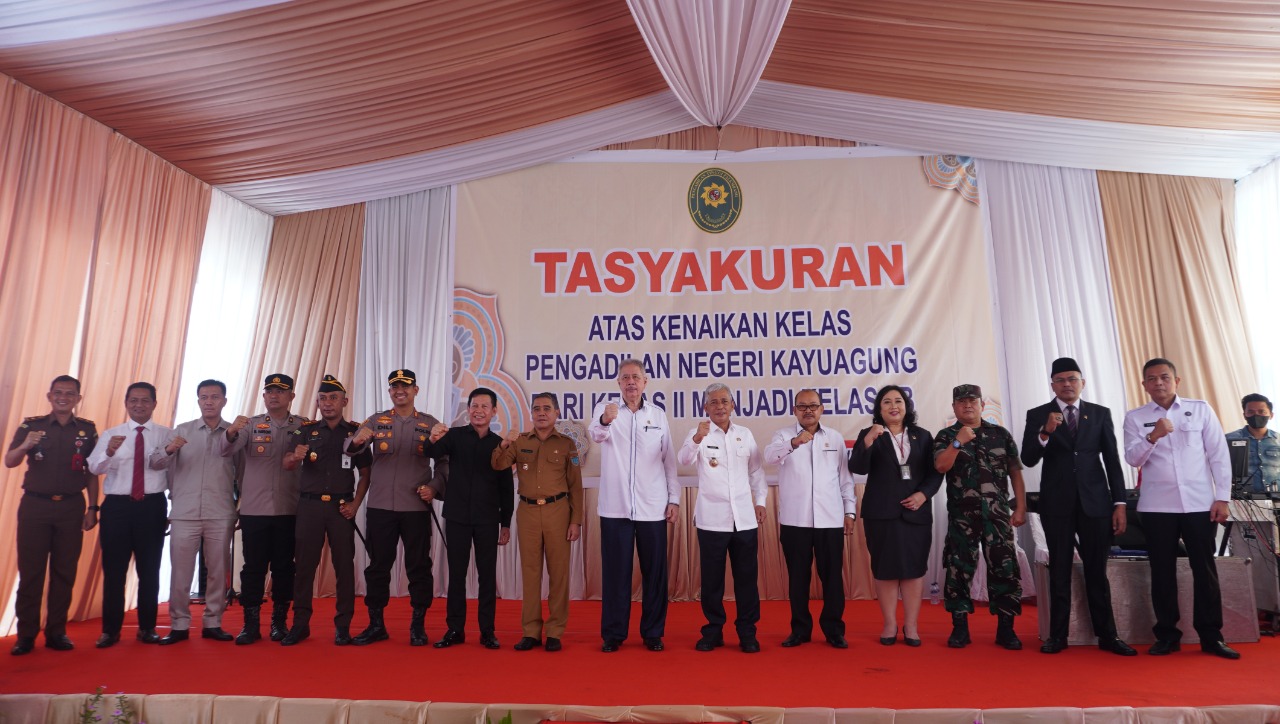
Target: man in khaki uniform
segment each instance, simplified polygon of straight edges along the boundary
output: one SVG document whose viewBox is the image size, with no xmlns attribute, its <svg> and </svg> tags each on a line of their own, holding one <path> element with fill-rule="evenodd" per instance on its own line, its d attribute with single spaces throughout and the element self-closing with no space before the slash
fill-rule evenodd
<svg viewBox="0 0 1280 724">
<path fill-rule="evenodd" d="M 376 413 L 364 420 L 355 436 L 347 440 L 346 452 L 353 457 L 369 450 L 372 459 L 366 506 L 366 523 L 369 563 L 365 570 L 366 589 L 365 604 L 369 613 L 369 626 L 351 641 L 358 646 L 389 639 L 384 620 L 384 609 L 389 603 L 391 572 L 397 553 L 397 544 L 402 544 L 412 612 L 409 641 L 412 646 L 424 646 L 429 643 L 425 628 L 425 615 L 432 602 L 433 578 L 430 550 L 431 524 L 431 501 L 444 490 L 449 463 L 440 459 L 433 464 L 424 450 L 432 429 L 439 421 L 435 417 L 417 410 L 414 405 L 419 389 L 414 371 L 399 368 L 388 375 L 388 392 L 393 405 L 391 409 Z"/>
<path fill-rule="evenodd" d="M 235 640 L 237 645 L 249 645 L 260 639 L 260 608 L 264 600 L 266 574 L 269 566 L 271 572 L 273 609 L 270 628 L 270 639 L 278 642 L 288 634 L 287 614 L 293 597 L 296 512 L 299 498 L 299 470 L 285 471 L 283 464 L 285 454 L 292 450 L 291 435 L 309 419 L 291 414 L 290 409 L 294 396 L 294 378 L 278 373 L 265 377 L 262 395 L 267 412 L 253 417 L 238 416 L 220 440 L 221 456 L 230 457 L 244 451 L 245 468 L 241 484 L 239 511 L 244 562 L 241 573 L 241 602 L 244 609 L 244 627 Z"/>
<path fill-rule="evenodd" d="M 523 652 L 541 645 L 544 628 L 541 601 L 541 585 L 544 556 L 550 579 L 548 602 L 549 613 L 545 625 L 547 651 L 559 651 L 568 616 L 571 544 L 579 538 L 583 512 L 583 492 L 579 457 L 573 440 L 557 431 L 555 426 L 559 413 L 558 400 L 553 393 L 540 393 L 532 399 L 533 432 L 511 433 L 491 455 L 494 470 L 509 469 L 514 463 L 518 484 L 517 533 L 522 564 L 523 594 L 522 617 L 523 637 L 513 648 Z"/>
</svg>

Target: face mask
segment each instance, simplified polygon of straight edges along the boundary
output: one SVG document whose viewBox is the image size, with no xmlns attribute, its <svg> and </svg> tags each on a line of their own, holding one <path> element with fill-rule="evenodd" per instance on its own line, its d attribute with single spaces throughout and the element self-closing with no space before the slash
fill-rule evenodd
<svg viewBox="0 0 1280 724">
<path fill-rule="evenodd" d="M 1246 417 L 1246 420 L 1249 427 L 1260 430 L 1266 428 L 1269 418 L 1268 416 L 1262 415 L 1254 415 Z"/>
</svg>

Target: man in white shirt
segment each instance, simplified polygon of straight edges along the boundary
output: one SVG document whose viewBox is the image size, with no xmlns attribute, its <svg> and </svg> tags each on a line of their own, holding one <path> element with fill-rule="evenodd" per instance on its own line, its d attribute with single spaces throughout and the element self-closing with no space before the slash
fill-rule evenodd
<svg viewBox="0 0 1280 724">
<path fill-rule="evenodd" d="M 1222 604 L 1214 557 L 1214 545 L 1218 524 L 1227 520 L 1231 480 L 1230 454 L 1219 420 L 1206 402 L 1177 396 L 1179 380 L 1174 363 L 1159 357 L 1144 364 L 1142 384 L 1152 402 L 1127 413 L 1124 424 L 1124 457 L 1129 464 L 1141 469 L 1141 492 L 1138 505 L 1148 542 L 1156 642 L 1149 650 L 1150 655 L 1166 655 L 1180 650 L 1179 610 L 1176 565 L 1179 538 L 1185 544 L 1193 577 L 1194 606 L 1193 621 L 1203 652 L 1236 660 L 1241 655 L 1222 640 Z"/>
<path fill-rule="evenodd" d="M 696 465 L 699 487 L 695 508 L 695 521 L 700 552 L 702 609 L 707 621 L 695 649 L 709 652 L 724 644 L 722 629 L 727 619 L 723 600 L 726 557 L 733 569 L 737 614 L 735 624 L 741 650 L 747 654 L 761 651 L 755 630 L 760 614 L 758 584 L 758 525 L 765 520 L 767 492 L 760 451 L 750 430 L 729 421 L 735 405 L 729 388 L 721 383 L 713 383 L 706 388 L 703 409 L 709 418 L 688 434 L 678 454 L 680 465 Z"/>
<path fill-rule="evenodd" d="M 201 587 L 207 592 L 202 619 L 201 638 L 229 642 L 235 637 L 221 628 L 231 567 L 230 546 L 237 517 L 234 485 L 244 467 L 243 452 L 225 458 L 221 453 L 221 442 L 230 424 L 220 416 L 227 402 L 224 383 L 210 379 L 198 383 L 197 394 L 201 417 L 178 425 L 162 448 L 152 453 L 150 464 L 153 469 L 168 469 L 170 477 L 171 521 L 170 547 L 171 585 L 169 603 L 171 632 L 158 642 L 165 646 L 188 640 L 190 625 L 190 593 L 198 552 L 203 551 L 208 576 Z"/>
<path fill-rule="evenodd" d="M 845 604 L 843 577 L 844 537 L 853 534 L 856 506 L 853 478 L 848 470 L 846 442 L 839 432 L 819 424 L 823 409 L 817 390 L 805 389 L 797 393 L 792 407 L 798 422 L 776 432 L 764 452 L 765 462 L 778 466 L 778 489 L 780 538 L 788 573 L 788 590 L 791 608 L 791 632 L 781 646 L 792 647 L 810 641 L 814 621 L 809 610 L 811 571 L 815 558 L 823 592 L 823 604 L 819 624 L 829 644 L 840 649 L 848 647 L 842 618 Z"/>
<path fill-rule="evenodd" d="M 602 652 L 616 652 L 629 632 L 633 557 L 638 555 L 643 589 L 640 632 L 647 650 L 662 651 L 668 600 L 667 524 L 677 521 L 681 491 L 676 472 L 675 452 L 665 411 L 648 402 L 644 392 L 648 379 L 641 361 L 630 358 L 619 365 L 618 380 L 623 405 L 607 400 L 596 405 L 588 433 L 599 447 L 601 463 L 598 510 L 600 525 L 602 583 L 601 628 Z"/>
<path fill-rule="evenodd" d="M 90 473 L 104 476 L 102 487 L 104 498 L 100 514 L 100 539 L 103 573 L 103 632 L 96 644 L 96 648 L 108 648 L 118 642 L 123 623 L 125 604 L 125 587 L 129 560 L 133 559 L 138 580 L 137 603 L 138 630 L 135 638 L 142 643 L 158 643 L 160 639 L 156 632 L 160 567 L 166 526 L 167 506 L 164 493 L 168 486 L 166 471 L 153 469 L 148 463 L 150 456 L 169 440 L 174 431 L 151 420 L 156 404 L 156 388 L 147 382 L 135 382 L 128 387 L 125 400 L 129 420 L 103 432 L 88 461 Z"/>
</svg>

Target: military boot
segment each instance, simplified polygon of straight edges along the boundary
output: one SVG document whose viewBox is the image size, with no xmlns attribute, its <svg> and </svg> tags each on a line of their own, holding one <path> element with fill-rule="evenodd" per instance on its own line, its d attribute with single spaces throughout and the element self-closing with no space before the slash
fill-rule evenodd
<svg viewBox="0 0 1280 724">
<path fill-rule="evenodd" d="M 334 644 L 337 646 L 346 646 L 351 644 L 353 640 L 349 632 L 349 626 L 337 626 L 335 631 Z"/>
<path fill-rule="evenodd" d="M 290 606 L 290 602 L 275 602 L 273 606 L 270 628 L 270 640 L 278 642 L 282 640 L 289 634 L 289 626 L 287 621 L 287 617 Z"/>
<path fill-rule="evenodd" d="M 953 612 L 952 616 L 953 630 L 947 642 L 948 647 L 953 648 L 962 648 L 971 643 L 966 612 Z"/>
<path fill-rule="evenodd" d="M 358 646 L 366 645 L 380 641 L 387 640 L 389 636 L 384 624 L 382 608 L 368 608 L 369 616 L 369 624 L 365 630 L 352 639 L 352 643 Z"/>
<path fill-rule="evenodd" d="M 1013 625 L 1014 621 L 1014 616 L 1010 614 L 998 614 L 998 622 L 995 642 L 999 645 L 1009 650 L 1022 650 L 1022 643 L 1014 631 Z"/>
<path fill-rule="evenodd" d="M 429 642 L 425 629 L 425 620 L 426 607 L 413 607 L 410 631 L 410 642 L 411 646 L 426 646 Z"/>
<path fill-rule="evenodd" d="M 244 609 L 244 624 L 242 629 L 235 639 L 235 645 L 246 645 L 251 644 L 261 639 L 260 620 L 260 606 L 246 606 Z"/>
</svg>

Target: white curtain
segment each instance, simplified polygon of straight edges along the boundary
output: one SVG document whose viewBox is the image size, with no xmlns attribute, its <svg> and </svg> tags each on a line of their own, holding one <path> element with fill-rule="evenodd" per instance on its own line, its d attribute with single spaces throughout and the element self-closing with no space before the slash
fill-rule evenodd
<svg viewBox="0 0 1280 724">
<path fill-rule="evenodd" d="M 741 125 L 913 149 L 926 154 L 940 153 L 1077 168 L 1238 179 L 1270 161 L 1280 143 L 1280 133 L 1151 126 L 989 110 L 823 89 L 762 80 L 734 122 Z"/>
<path fill-rule="evenodd" d="M 1236 235 L 1238 270 L 1245 310 L 1246 323 L 1252 346 L 1259 387 L 1256 391 L 1267 396 L 1275 403 L 1280 401 L 1280 338 L 1275 329 L 1275 298 L 1274 285 L 1280 278 L 1280 160 L 1276 160 L 1239 181 L 1236 186 Z M 1231 411 L 1218 411 L 1223 420 L 1237 419 Z"/>
<path fill-rule="evenodd" d="M 1051 362 L 1058 357 L 1071 357 L 1079 363 L 1086 385 L 1083 398 L 1110 408 L 1117 435 L 1127 407 L 1100 200 L 1095 171 L 981 160 L 977 169 L 994 294 L 996 339 L 1000 354 L 1003 414 L 1007 428 L 1021 444 L 1027 410 L 1053 399 L 1049 383 Z M 1023 544 L 1032 548 L 1035 560 L 1048 561 L 1038 516 L 1032 516 L 1028 534 L 1019 537 Z M 1041 470 L 1039 466 L 1023 471 L 1028 490 L 1039 490 Z M 1131 485 L 1131 469 L 1125 465 L 1126 485 Z M 1028 587 L 1029 570 L 1024 567 L 1024 588 Z"/>
<path fill-rule="evenodd" d="M 420 392 L 415 407 L 449 423 L 455 399 L 452 381 L 452 327 L 454 244 L 454 191 L 450 186 L 367 203 L 365 211 L 365 230 L 357 340 L 356 377 L 348 386 L 352 390 L 350 416 L 357 420 L 390 407 L 386 382 L 389 371 L 406 367 L 416 373 Z M 437 595 L 444 595 L 447 580 L 442 537 L 435 531 L 431 544 Z M 402 555 L 398 556 L 392 576 L 392 596 L 408 595 Z M 359 571 L 367 564 L 367 554 L 357 545 L 356 566 Z M 363 577 L 357 576 L 357 589 L 363 592 Z M 364 506 L 358 520 L 364 528 Z"/>
<path fill-rule="evenodd" d="M 717 0 L 627 0 L 633 17 L 656 63 L 670 87 L 690 114 L 702 125 L 720 127 L 730 123 L 749 99 L 765 68 L 790 7 L 790 0 L 743 0 L 736 2 Z"/>
<path fill-rule="evenodd" d="M 223 191 L 269 213 L 282 214 L 332 207 L 407 194 L 530 167 L 614 143 L 667 134 L 697 126 L 671 91 L 664 92 L 569 118 L 477 141 L 367 164 L 219 186 Z"/>
<path fill-rule="evenodd" d="M 257 389 L 256 381 L 245 380 L 252 343 L 265 267 L 274 218 L 215 189 L 212 198 L 192 301 L 175 421 L 181 422 L 199 417 L 196 384 L 205 379 L 218 379 L 226 383 L 228 400 L 245 400 L 247 389 Z M 223 415 L 231 419 L 243 411 L 228 408 Z"/>
<path fill-rule="evenodd" d="M 125 33 L 140 30 L 202 20 L 241 11 L 282 3 L 289 0 L 165 0 L 161 2 L 140 2 L 136 0 L 19 0 L 0 4 L 3 9 L 3 20 L 0 24 L 0 47 L 12 47 Z"/>
<path fill-rule="evenodd" d="M 257 386 L 246 377 L 273 222 L 272 217 L 214 189 L 212 195 L 193 295 L 174 421 L 180 423 L 200 416 L 197 400 L 197 384 L 206 379 L 217 379 L 226 383 L 228 400 L 245 399 L 245 390 Z M 161 569 L 160 601 L 167 601 L 170 589 L 169 540 L 166 536 Z M 224 418 L 231 419 L 242 412 L 228 407 L 224 412 Z M 174 392 L 160 390 L 162 398 Z"/>
</svg>

